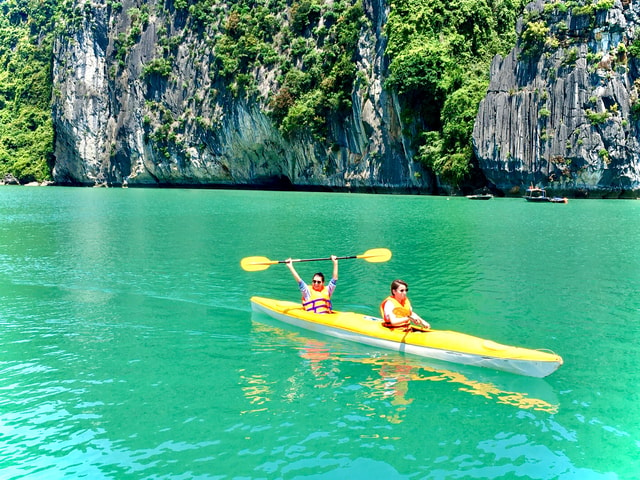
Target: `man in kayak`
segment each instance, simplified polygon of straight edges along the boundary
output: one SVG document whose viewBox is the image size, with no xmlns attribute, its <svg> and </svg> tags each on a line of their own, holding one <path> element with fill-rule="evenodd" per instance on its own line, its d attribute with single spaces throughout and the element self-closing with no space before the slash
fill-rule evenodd
<svg viewBox="0 0 640 480">
<path fill-rule="evenodd" d="M 302 304 L 305 310 L 317 313 L 331 313 L 331 298 L 336 286 L 338 278 L 338 261 L 336 256 L 332 254 L 331 259 L 333 263 L 333 272 L 332 277 L 328 285 L 324 285 L 325 278 L 322 272 L 315 273 L 313 277 L 311 289 L 300 277 L 293 266 L 292 258 L 287 259 L 285 263 L 291 272 L 294 278 L 298 283 L 302 296 Z"/>
<path fill-rule="evenodd" d="M 419 330 L 425 330 L 430 328 L 430 324 L 423 319 L 413 311 L 410 301 L 407 297 L 408 291 L 408 284 L 402 280 L 396 279 L 391 284 L 391 295 L 382 302 L 380 308 L 384 323 L 384 325 L 390 328 L 395 328 L 402 327 L 408 329 L 414 327 Z"/>
</svg>

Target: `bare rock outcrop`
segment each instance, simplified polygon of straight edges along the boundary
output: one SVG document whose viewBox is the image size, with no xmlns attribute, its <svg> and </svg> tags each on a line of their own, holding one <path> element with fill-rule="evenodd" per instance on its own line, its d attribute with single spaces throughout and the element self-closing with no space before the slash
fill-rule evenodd
<svg viewBox="0 0 640 480">
<path fill-rule="evenodd" d="M 473 133 L 474 148 L 481 168 L 489 180 L 502 190 L 516 192 L 531 184 L 542 185 L 554 191 L 594 196 L 622 197 L 635 195 L 640 189 L 640 106 L 638 102 L 640 41 L 636 33 L 640 24 L 640 6 L 634 2 L 615 0 L 579 7 L 567 7 L 564 2 L 547 3 L 539 0 L 529 5 L 518 27 L 520 39 L 517 47 L 505 58 L 497 56 L 492 63 L 490 84 L 485 99 L 481 102 Z"/>
</svg>

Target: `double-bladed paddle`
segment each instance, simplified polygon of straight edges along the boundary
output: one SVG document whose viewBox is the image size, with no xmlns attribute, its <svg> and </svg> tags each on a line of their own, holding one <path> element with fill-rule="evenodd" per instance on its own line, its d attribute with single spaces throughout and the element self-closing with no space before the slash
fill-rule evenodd
<svg viewBox="0 0 640 480">
<path fill-rule="evenodd" d="M 270 260 L 269 258 L 261 256 L 254 256 L 250 257 L 246 257 L 241 260 L 241 267 L 246 271 L 259 271 L 268 269 L 272 265 L 283 263 L 286 263 L 286 260 Z M 338 260 L 353 259 L 362 259 L 372 263 L 379 263 L 389 261 L 392 255 L 391 251 L 385 248 L 375 248 L 367 251 L 360 255 L 347 256 L 337 257 Z M 328 257 L 326 258 L 300 259 L 292 259 L 292 262 L 300 262 L 323 261 L 332 260 Z"/>
</svg>

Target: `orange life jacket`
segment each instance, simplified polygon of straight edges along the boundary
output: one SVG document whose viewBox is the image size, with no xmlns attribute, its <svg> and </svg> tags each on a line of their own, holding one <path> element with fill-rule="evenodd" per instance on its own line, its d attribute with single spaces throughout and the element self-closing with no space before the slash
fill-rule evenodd
<svg viewBox="0 0 640 480">
<path fill-rule="evenodd" d="M 392 324 L 389 318 L 385 313 L 384 308 L 386 302 L 391 301 L 394 305 L 393 313 L 398 317 L 406 317 L 410 315 L 412 311 L 411 303 L 408 298 L 406 298 L 404 304 L 401 303 L 392 296 L 390 296 L 383 300 L 380 306 L 381 315 L 383 319 L 383 325 L 387 327 L 393 328 L 395 327 L 404 326 L 407 324 L 396 325 Z"/>
<path fill-rule="evenodd" d="M 331 308 L 332 306 L 327 285 L 321 291 L 317 291 L 311 287 L 309 290 L 310 294 L 309 298 L 305 301 L 304 297 L 302 300 L 302 305 L 305 310 L 310 311 L 321 314 L 326 313 L 331 313 Z"/>
</svg>

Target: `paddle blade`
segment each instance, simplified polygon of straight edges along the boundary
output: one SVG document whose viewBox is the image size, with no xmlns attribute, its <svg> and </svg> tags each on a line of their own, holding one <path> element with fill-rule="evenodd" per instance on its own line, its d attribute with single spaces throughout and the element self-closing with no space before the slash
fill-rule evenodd
<svg viewBox="0 0 640 480">
<path fill-rule="evenodd" d="M 258 256 L 251 257 L 246 257 L 241 260 L 241 266 L 243 270 L 248 271 L 260 271 L 268 269 L 271 265 L 279 263 L 277 261 L 273 261 L 266 257 Z"/>
<path fill-rule="evenodd" d="M 364 259 L 368 262 L 374 263 L 378 263 L 385 262 L 390 260 L 392 255 L 391 251 L 385 248 L 377 248 L 375 249 L 371 249 L 367 251 L 363 254 L 356 257 L 360 259 Z"/>
</svg>

